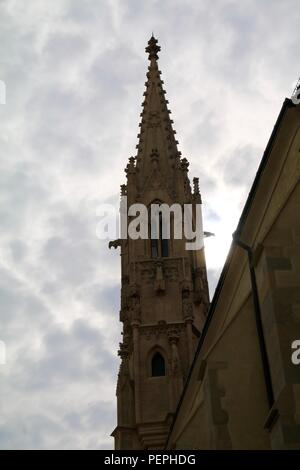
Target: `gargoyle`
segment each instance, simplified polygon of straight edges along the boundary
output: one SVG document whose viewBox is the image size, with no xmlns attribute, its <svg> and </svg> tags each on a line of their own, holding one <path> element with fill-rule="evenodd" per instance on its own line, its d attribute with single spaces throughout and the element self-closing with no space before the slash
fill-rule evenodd
<svg viewBox="0 0 300 470">
<path fill-rule="evenodd" d="M 121 239 L 117 239 L 113 241 L 110 241 L 109 244 L 109 248 L 110 250 L 113 246 L 116 250 L 117 247 L 121 246 Z"/>
</svg>

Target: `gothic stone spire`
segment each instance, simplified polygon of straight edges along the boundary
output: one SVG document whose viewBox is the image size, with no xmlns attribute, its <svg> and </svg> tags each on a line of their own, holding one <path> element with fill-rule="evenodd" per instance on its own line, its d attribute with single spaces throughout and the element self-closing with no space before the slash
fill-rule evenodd
<svg viewBox="0 0 300 470">
<path fill-rule="evenodd" d="M 176 171 L 182 171 L 180 157 L 180 153 L 177 147 L 178 143 L 175 137 L 176 132 L 173 128 L 173 122 L 170 117 L 171 113 L 168 108 L 168 101 L 165 96 L 166 92 L 163 87 L 164 82 L 161 78 L 161 72 L 158 67 L 158 53 L 161 49 L 153 35 L 148 42 L 146 49 L 150 63 L 148 67 L 147 78 L 145 85 L 144 100 L 142 104 L 141 120 L 139 125 L 140 129 L 138 136 L 136 164 L 139 174 L 137 185 L 143 187 L 146 181 L 146 176 L 152 172 L 153 168 L 153 162 L 156 162 L 160 172 L 160 176 L 164 179 L 168 186 L 166 179 L 174 180 Z M 157 156 L 157 160 L 152 158 L 154 152 Z M 175 190 L 173 181 L 173 191 Z"/>
<path fill-rule="evenodd" d="M 133 239 L 111 242 L 111 246 L 121 246 L 121 302 L 120 319 L 123 324 L 123 339 L 119 353 L 122 361 L 118 378 L 117 396 L 118 406 L 118 424 L 113 433 L 116 449 L 163 449 L 173 416 L 192 360 L 208 307 L 208 294 L 204 250 L 186 251 L 184 239 L 161 239 L 155 243 L 150 239 Z M 121 186 L 121 196 L 127 196 L 128 207 L 138 202 L 148 207 L 154 200 L 168 205 L 192 203 L 194 208 L 200 201 L 198 179 L 194 179 L 194 193 L 192 193 L 188 175 L 188 161 L 179 154 L 160 74 L 157 63 L 160 48 L 152 35 L 146 50 L 150 61 L 148 69 L 137 156 L 130 157 L 126 168 L 127 184 Z M 131 217 L 126 214 L 128 223 Z"/>
</svg>

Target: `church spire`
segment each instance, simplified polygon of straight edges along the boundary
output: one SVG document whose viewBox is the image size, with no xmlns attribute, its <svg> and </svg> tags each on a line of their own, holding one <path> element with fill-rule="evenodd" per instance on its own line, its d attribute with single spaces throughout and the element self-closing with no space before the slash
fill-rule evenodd
<svg viewBox="0 0 300 470">
<path fill-rule="evenodd" d="M 172 419 L 199 339 L 209 302 L 204 252 L 202 248 L 196 251 L 187 251 L 185 234 L 178 238 L 171 234 L 170 240 L 162 235 L 163 221 L 160 217 L 157 225 L 159 238 L 151 237 L 151 229 L 147 237 L 122 239 L 111 242 L 111 246 L 121 246 L 121 302 L 120 319 L 123 324 L 123 340 L 120 346 L 121 365 L 118 377 L 117 395 L 118 409 L 118 424 L 113 433 L 116 449 L 163 449 L 166 441 Z M 188 173 L 188 161 L 179 154 L 161 76 L 157 62 L 160 48 L 153 34 L 146 48 L 150 63 L 148 67 L 145 96 L 141 118 L 137 157 L 130 157 L 126 168 L 127 184 L 121 186 L 121 195 L 126 197 L 127 208 L 133 208 L 137 202 L 150 210 L 149 229 L 152 225 L 151 204 L 155 202 L 170 208 L 176 203 L 182 207 L 186 204 L 192 204 L 192 218 L 196 212 L 196 204 L 201 203 L 198 180 L 194 179 L 194 192 L 192 193 Z M 127 219 L 127 227 L 132 221 L 132 217 L 122 204 L 120 209 Z M 170 225 L 174 227 L 175 215 L 170 214 Z"/>
<path fill-rule="evenodd" d="M 143 177 L 151 172 L 153 159 L 150 158 L 154 151 L 158 154 L 158 164 L 162 175 L 173 175 L 176 168 L 180 167 L 180 154 L 177 147 L 178 142 L 175 137 L 176 132 L 172 127 L 173 122 L 170 117 L 171 113 L 168 108 L 168 101 L 165 96 L 166 92 L 163 87 L 164 82 L 161 78 L 161 72 L 158 67 L 158 53 L 161 49 L 156 38 L 152 35 L 145 50 L 148 56 L 150 62 L 147 73 L 146 89 L 144 93 L 144 100 L 142 104 L 141 121 L 139 125 L 140 129 L 138 137 L 136 164 L 141 176 L 140 186 L 144 184 Z"/>
</svg>

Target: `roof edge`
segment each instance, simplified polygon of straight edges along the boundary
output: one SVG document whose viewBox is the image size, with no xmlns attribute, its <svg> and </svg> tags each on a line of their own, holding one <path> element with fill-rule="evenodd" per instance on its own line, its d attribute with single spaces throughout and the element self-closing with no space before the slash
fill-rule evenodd
<svg viewBox="0 0 300 470">
<path fill-rule="evenodd" d="M 234 251 L 234 243 L 232 242 L 215 291 L 203 329 L 195 354 L 194 358 L 192 363 L 179 401 L 175 412 L 173 421 L 171 425 L 166 443 L 167 447 L 178 416 L 179 412 L 191 378 L 195 365 L 208 330 L 219 298 Z M 287 109 L 297 106 L 289 98 L 285 98 L 268 142 L 264 152 L 255 177 L 242 212 L 236 230 L 234 234 L 240 235 L 244 224 L 246 220 L 256 193 L 261 176 L 269 158 L 280 124 Z"/>
</svg>

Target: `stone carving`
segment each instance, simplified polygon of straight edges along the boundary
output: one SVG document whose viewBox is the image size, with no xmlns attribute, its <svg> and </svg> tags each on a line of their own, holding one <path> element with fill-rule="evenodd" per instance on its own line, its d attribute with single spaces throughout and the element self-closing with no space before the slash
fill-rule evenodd
<svg viewBox="0 0 300 470">
<path fill-rule="evenodd" d="M 131 156 L 129 159 L 129 162 L 126 167 L 125 172 L 128 176 L 135 173 L 135 157 Z"/>
<path fill-rule="evenodd" d="M 156 269 L 155 288 L 156 292 L 164 292 L 165 290 L 165 282 L 163 272 L 163 263 L 161 262 L 157 262 L 156 265 Z"/>
<path fill-rule="evenodd" d="M 121 191 L 121 196 L 123 196 L 127 195 L 127 186 L 126 184 L 122 184 L 120 187 Z"/>
<path fill-rule="evenodd" d="M 176 344 L 174 348 L 172 348 L 172 354 L 171 371 L 171 375 L 176 376 L 181 375 L 181 372 L 180 361 L 177 347 Z"/>
<path fill-rule="evenodd" d="M 149 340 L 154 337 L 157 339 L 161 336 L 177 335 L 179 339 L 181 334 L 183 334 L 185 330 L 185 328 L 184 324 L 172 325 L 165 323 L 167 322 L 161 321 L 156 325 L 146 326 L 140 327 L 140 335 L 145 335 L 147 340 Z"/>
<path fill-rule="evenodd" d="M 188 299 L 183 299 L 182 302 L 182 308 L 183 318 L 186 319 L 192 319 L 194 315 L 193 314 L 193 307 L 191 301 Z"/>
<path fill-rule="evenodd" d="M 136 323 L 140 321 L 141 313 L 140 300 L 140 296 L 138 286 L 135 284 L 130 287 L 130 303 L 131 321 Z"/>
<path fill-rule="evenodd" d="M 171 375 L 176 376 L 182 375 L 181 374 L 181 368 L 180 361 L 177 344 L 179 340 L 180 335 L 178 331 L 178 329 L 173 327 L 169 329 L 168 334 L 168 338 L 171 345 L 171 365 L 170 369 Z"/>
<path fill-rule="evenodd" d="M 161 124 L 158 112 L 151 112 L 149 113 L 148 122 L 148 128 L 156 128 L 160 126 Z"/>
<path fill-rule="evenodd" d="M 178 272 L 178 267 L 176 266 L 172 266 L 170 267 L 166 267 L 165 272 L 166 279 L 170 281 L 176 281 L 178 278 L 179 273 Z"/>
<path fill-rule="evenodd" d="M 120 247 L 122 242 L 121 239 L 117 239 L 113 241 L 110 241 L 109 244 L 109 249 L 111 249 L 113 247 L 115 249 L 118 247 Z"/>
<path fill-rule="evenodd" d="M 155 270 L 154 265 L 153 267 L 143 268 L 141 270 L 141 280 L 148 284 L 153 282 L 155 278 Z"/>
<path fill-rule="evenodd" d="M 194 272 L 194 301 L 195 303 L 199 303 L 208 304 L 209 300 L 208 295 L 208 284 L 206 278 L 206 270 L 203 268 L 197 268 Z"/>
</svg>

